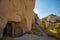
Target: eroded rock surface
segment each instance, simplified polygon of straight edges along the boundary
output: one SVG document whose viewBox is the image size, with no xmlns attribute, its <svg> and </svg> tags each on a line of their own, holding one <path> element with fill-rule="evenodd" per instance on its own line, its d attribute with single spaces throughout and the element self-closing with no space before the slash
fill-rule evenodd
<svg viewBox="0 0 60 40">
<path fill-rule="evenodd" d="M 25 25 L 22 26 L 24 26 L 24 30 L 23 28 L 24 32 L 28 31 L 26 32 L 31 31 L 31 28 L 32 22 L 34 22 L 34 15 L 33 11 L 35 3 L 35 0 L 0 0 L 0 37 L 4 36 L 3 35 L 3 31 L 6 26 L 6 25 L 8 21 L 21 22 Z"/>
</svg>

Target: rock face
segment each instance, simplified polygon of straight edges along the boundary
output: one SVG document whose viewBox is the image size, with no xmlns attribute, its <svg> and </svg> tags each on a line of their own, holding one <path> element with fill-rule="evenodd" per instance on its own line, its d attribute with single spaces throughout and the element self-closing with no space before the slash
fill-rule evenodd
<svg viewBox="0 0 60 40">
<path fill-rule="evenodd" d="M 47 17 L 47 21 L 54 23 L 55 22 L 59 20 L 60 22 L 60 17 L 57 16 L 52 14 Z"/>
<path fill-rule="evenodd" d="M 49 24 L 60 23 L 60 16 L 59 16 L 52 14 L 50 15 L 49 15 L 41 20 L 44 21 L 46 25 L 47 26 L 51 25 Z M 42 21 L 42 23 L 43 23 L 43 22 Z"/>
<path fill-rule="evenodd" d="M 35 0 L 0 0 L 0 37 L 4 36 L 3 35 L 3 31 L 8 21 L 21 22 L 24 24 L 22 28 L 25 28 L 23 30 L 24 32 L 29 31 L 31 31 L 31 26 L 33 21 L 34 23 L 34 15 L 33 11 L 35 2 Z"/>
<path fill-rule="evenodd" d="M 35 14 L 35 23 L 39 25 L 41 24 L 39 23 L 41 23 L 39 18 L 37 14 L 33 13 Z"/>
</svg>

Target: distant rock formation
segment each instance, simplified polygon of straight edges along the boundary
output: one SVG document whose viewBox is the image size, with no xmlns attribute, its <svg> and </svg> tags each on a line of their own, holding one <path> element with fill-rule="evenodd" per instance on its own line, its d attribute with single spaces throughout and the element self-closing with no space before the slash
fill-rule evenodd
<svg viewBox="0 0 60 40">
<path fill-rule="evenodd" d="M 3 31 L 6 26 L 8 21 L 19 22 L 23 24 L 23 28 L 22 26 L 23 29 L 23 32 L 27 32 L 31 31 L 32 22 L 34 22 L 34 15 L 33 11 L 35 3 L 35 0 L 0 0 L 0 39 L 3 35 Z M 15 33 L 19 32 L 17 27 L 16 26 L 17 29 L 16 30 L 17 32 Z M 14 28 L 14 27 L 13 26 L 13 28 Z M 14 31 L 14 30 L 13 29 L 13 31 Z M 13 32 L 13 34 L 14 34 L 14 33 Z"/>
<path fill-rule="evenodd" d="M 60 28 L 60 16 L 59 16 L 52 14 L 50 15 L 49 15 L 46 17 L 42 19 L 42 24 L 41 22 L 42 26 L 46 32 L 49 36 L 52 36 L 56 38 L 60 39 L 60 30 L 59 32 Z"/>
<path fill-rule="evenodd" d="M 47 21 L 54 23 L 55 22 L 58 20 L 60 20 L 60 18 L 57 16 L 52 14 L 48 16 Z"/>
<path fill-rule="evenodd" d="M 60 17 L 53 14 L 50 15 L 49 15 L 45 18 L 41 19 L 43 20 L 47 20 L 45 21 L 53 23 L 59 21 L 60 21 Z"/>
<path fill-rule="evenodd" d="M 51 25 L 49 24 L 60 23 L 60 17 L 56 15 L 52 14 L 50 15 L 49 15 L 46 17 L 42 19 L 42 24 L 44 22 L 46 25 L 47 26 Z"/>
</svg>

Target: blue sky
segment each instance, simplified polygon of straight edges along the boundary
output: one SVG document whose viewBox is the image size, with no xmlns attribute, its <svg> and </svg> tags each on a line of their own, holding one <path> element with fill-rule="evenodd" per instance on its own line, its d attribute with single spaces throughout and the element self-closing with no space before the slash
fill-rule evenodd
<svg viewBox="0 0 60 40">
<path fill-rule="evenodd" d="M 60 0 L 36 0 L 34 12 L 37 14 L 38 14 L 39 19 L 40 18 L 43 18 L 51 14 L 54 14 L 60 16 Z"/>
</svg>

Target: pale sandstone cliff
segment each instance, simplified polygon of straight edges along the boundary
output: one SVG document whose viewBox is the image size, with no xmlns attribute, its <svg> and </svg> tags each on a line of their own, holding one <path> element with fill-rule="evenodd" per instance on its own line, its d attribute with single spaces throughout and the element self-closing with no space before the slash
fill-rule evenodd
<svg viewBox="0 0 60 40">
<path fill-rule="evenodd" d="M 3 31 L 8 21 L 20 22 L 24 23 L 24 29 L 27 29 L 23 31 L 28 31 L 26 30 L 31 31 L 31 27 L 32 23 L 34 20 L 34 15 L 33 11 L 35 2 L 35 0 L 0 0 L 0 37 L 2 37 L 3 33 Z M 25 24 L 26 24 L 26 25 L 25 26 Z"/>
</svg>

